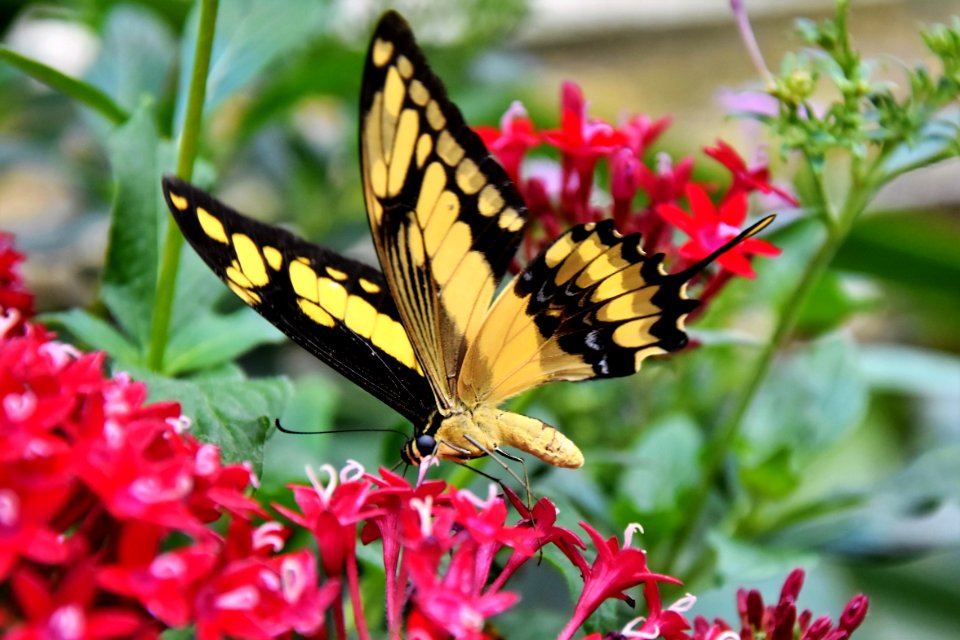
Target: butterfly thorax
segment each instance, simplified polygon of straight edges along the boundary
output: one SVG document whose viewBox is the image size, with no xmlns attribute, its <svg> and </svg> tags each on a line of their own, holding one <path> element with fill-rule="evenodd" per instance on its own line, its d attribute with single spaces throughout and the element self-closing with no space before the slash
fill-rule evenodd
<svg viewBox="0 0 960 640">
<path fill-rule="evenodd" d="M 513 447 L 532 454 L 552 465 L 568 468 L 577 468 L 583 465 L 583 455 L 572 441 L 553 427 L 537 419 L 503 410 L 489 404 L 479 404 L 473 407 L 459 407 L 445 414 L 436 413 L 426 425 L 404 446 L 402 454 L 408 463 L 417 463 L 428 454 L 435 453 L 439 458 L 459 462 L 481 457 L 500 450 L 504 446 Z"/>
</svg>

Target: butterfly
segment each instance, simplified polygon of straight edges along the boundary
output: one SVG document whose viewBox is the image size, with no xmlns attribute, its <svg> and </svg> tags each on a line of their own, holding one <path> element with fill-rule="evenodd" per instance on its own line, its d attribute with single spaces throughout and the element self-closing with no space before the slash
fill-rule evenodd
<svg viewBox="0 0 960 640">
<path fill-rule="evenodd" d="M 583 464 L 583 454 L 569 438 L 543 421 L 499 408 L 501 403 L 521 392 L 554 381 L 626 376 L 636 373 L 645 357 L 680 350 L 687 342 L 683 318 L 699 304 L 685 295 L 686 283 L 722 253 L 764 228 L 772 218 L 759 222 L 694 266 L 671 275 L 662 267 L 663 254 L 647 256 L 641 251 L 639 234 L 621 236 L 611 220 L 575 226 L 559 237 L 497 293 L 527 225 L 527 211 L 518 190 L 468 125 L 429 66 L 405 20 L 393 11 L 379 20 L 367 54 L 360 99 L 360 149 L 363 189 L 371 233 L 381 271 L 280 229 L 245 217 L 196 187 L 170 176 L 163 179 L 163 193 L 173 216 L 192 247 L 233 292 L 302 347 L 401 414 L 414 424 L 414 434 L 402 447 L 401 458 L 414 465 L 428 456 L 462 462 L 513 447 L 558 467 L 576 468 Z"/>
</svg>

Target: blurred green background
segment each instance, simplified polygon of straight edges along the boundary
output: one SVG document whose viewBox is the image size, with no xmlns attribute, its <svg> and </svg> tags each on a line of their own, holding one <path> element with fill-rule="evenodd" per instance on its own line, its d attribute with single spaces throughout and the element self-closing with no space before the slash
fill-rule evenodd
<svg viewBox="0 0 960 640">
<path fill-rule="evenodd" d="M 810 569 L 800 605 L 834 617 L 857 590 L 871 596 L 871 612 L 858 638 L 954 638 L 960 625 L 960 213 L 960 160 L 955 159 L 894 181 L 856 227 L 804 312 L 797 339 L 783 356 L 749 413 L 732 467 L 702 534 L 709 561 L 684 576 L 700 600 L 692 613 L 732 618 L 736 587 L 761 587 L 772 599 L 789 569 L 800 564 Z M 371 25 L 385 7 L 395 7 L 409 19 L 435 70 L 472 124 L 494 124 L 513 100 L 521 99 L 541 129 L 557 126 L 560 82 L 571 78 L 582 86 L 593 114 L 612 121 L 633 113 L 673 117 L 673 124 L 656 148 L 678 158 L 694 154 L 698 179 L 723 181 L 724 173 L 698 150 L 722 137 L 748 157 L 764 142 L 756 125 L 730 119 L 721 104 L 730 91 L 759 85 L 723 0 L 560 2 L 509 0 L 358 2 L 223 0 L 215 45 L 198 181 L 244 213 L 296 229 L 305 237 L 373 263 L 359 183 L 356 137 L 360 73 Z M 819 236 L 815 226 L 789 214 L 773 241 L 784 248 L 783 257 L 758 263 L 758 280 L 734 282 L 692 329 L 701 346 L 678 357 L 651 363 L 633 378 L 583 384 L 555 384 L 520 398 L 516 406 L 559 426 L 584 449 L 588 463 L 581 471 L 556 471 L 528 460 L 536 492 L 556 500 L 568 525 L 584 518 L 610 536 L 634 520 L 644 524 L 651 567 L 658 570 L 658 552 L 691 515 L 684 507 L 697 484 L 705 432 L 737 393 L 778 303 L 788 294 Z M 113 180 L 110 162 L 111 124 L 72 101 L 0 63 L 0 228 L 14 232 L 28 257 L 24 272 L 44 312 L 92 305 L 104 257 Z M 2 0 L 0 34 L 4 45 L 98 86 L 129 112 L 149 101 L 164 137 L 177 130 L 183 107 L 183 58 L 193 47 L 183 35 L 193 17 L 193 3 L 173 0 L 40 2 Z M 294 380 L 294 396 L 282 418 L 290 428 L 408 427 L 391 411 L 291 344 L 280 341 L 247 354 L 241 362 L 252 376 L 285 373 Z M 932 62 L 917 33 L 921 25 L 950 20 L 956 1 L 853 2 L 851 25 L 855 44 L 892 82 L 902 78 L 900 63 Z M 396 462 L 400 438 L 372 433 L 310 437 L 272 436 L 265 447 L 263 492 L 280 494 L 284 483 L 303 480 L 303 465 L 356 458 L 369 467 Z M 524 605 L 497 621 L 508 638 L 538 638 L 564 620 L 572 605 L 547 564 L 523 574 Z M 792 33 L 792 18 L 826 16 L 832 2 L 748 2 L 761 49 L 771 67 L 801 43 Z M 792 162 L 774 157 L 775 177 L 789 183 Z M 476 482 L 471 473 L 445 468 L 461 482 Z M 631 617 L 622 605 L 603 614 Z"/>
</svg>

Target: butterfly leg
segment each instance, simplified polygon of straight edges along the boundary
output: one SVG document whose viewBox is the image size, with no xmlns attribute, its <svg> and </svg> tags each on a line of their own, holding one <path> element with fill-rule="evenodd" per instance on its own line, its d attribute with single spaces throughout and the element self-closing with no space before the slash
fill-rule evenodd
<svg viewBox="0 0 960 640">
<path fill-rule="evenodd" d="M 533 505 L 533 494 L 525 461 L 522 457 L 511 454 L 504 450 L 498 446 L 495 446 L 494 452 L 508 459 L 519 463 L 523 472 L 523 485 L 525 489 L 527 506 L 528 510 L 532 511 Z"/>
<path fill-rule="evenodd" d="M 463 436 L 473 445 L 482 451 L 499 465 L 513 478 L 519 483 L 523 485 L 527 494 L 528 508 L 532 508 L 530 505 L 532 494 L 527 476 L 526 468 L 523 460 L 504 451 L 497 446 L 494 446 L 493 450 L 487 448 L 468 434 Z M 502 460 L 493 454 L 495 453 L 501 455 L 509 459 L 520 462 L 523 468 L 524 478 L 522 478 L 510 467 Z M 497 481 L 502 487 L 502 482 L 498 480 Z"/>
</svg>

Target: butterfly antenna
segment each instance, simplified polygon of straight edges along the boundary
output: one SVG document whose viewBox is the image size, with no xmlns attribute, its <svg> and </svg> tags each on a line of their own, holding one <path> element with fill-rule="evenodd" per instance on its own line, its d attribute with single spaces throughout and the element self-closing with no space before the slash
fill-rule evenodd
<svg viewBox="0 0 960 640">
<path fill-rule="evenodd" d="M 706 257 L 689 267 L 672 275 L 684 281 L 690 280 L 713 262 L 719 257 L 743 241 L 755 235 L 767 227 L 775 219 L 776 215 L 768 215 L 742 232 Z"/>
<path fill-rule="evenodd" d="M 408 437 L 407 433 L 399 430 L 382 428 L 364 428 L 340 429 L 313 431 L 301 431 L 288 429 L 283 426 L 279 419 L 275 419 L 275 425 L 278 431 L 289 434 L 300 435 L 318 435 L 344 433 L 371 432 L 396 433 Z"/>
</svg>

